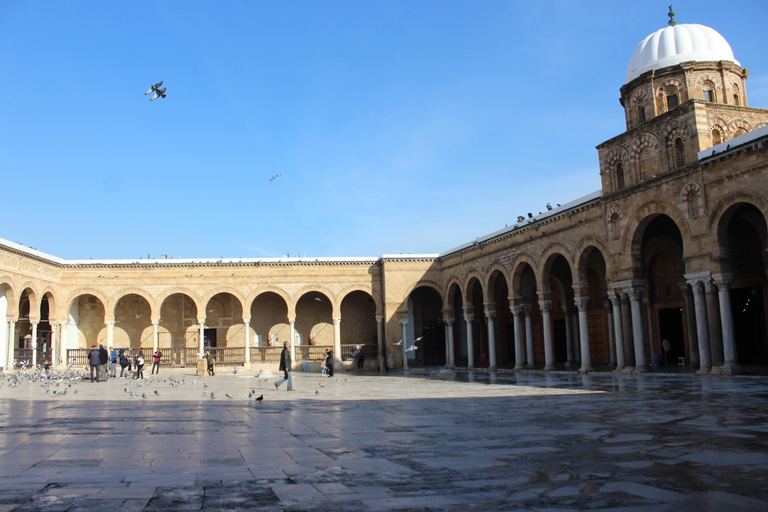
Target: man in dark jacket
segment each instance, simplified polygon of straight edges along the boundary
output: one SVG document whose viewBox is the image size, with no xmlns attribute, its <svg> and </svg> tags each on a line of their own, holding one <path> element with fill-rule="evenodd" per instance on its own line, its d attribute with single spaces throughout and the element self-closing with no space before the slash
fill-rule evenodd
<svg viewBox="0 0 768 512">
<path fill-rule="evenodd" d="M 108 352 L 101 343 L 99 346 L 100 361 L 99 372 L 100 376 L 100 380 L 106 381 L 108 378 L 107 371 L 109 359 L 109 354 Z"/>
<path fill-rule="evenodd" d="M 91 382 L 93 382 L 95 377 L 96 382 L 100 382 L 100 373 L 101 355 L 99 350 L 94 344 L 88 355 L 88 359 L 90 367 L 91 375 Z"/>
<path fill-rule="evenodd" d="M 288 342 L 284 342 L 284 346 L 281 352 L 279 370 L 284 372 L 284 377 L 279 381 L 275 383 L 276 391 L 282 383 L 286 381 L 288 382 L 287 387 L 287 391 L 293 391 L 291 375 L 291 368 L 292 362 L 289 348 L 288 347 Z"/>
</svg>

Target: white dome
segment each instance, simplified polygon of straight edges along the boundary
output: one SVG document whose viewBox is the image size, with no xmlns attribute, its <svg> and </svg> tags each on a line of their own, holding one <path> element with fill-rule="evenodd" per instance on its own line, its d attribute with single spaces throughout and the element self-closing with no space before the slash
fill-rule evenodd
<svg viewBox="0 0 768 512">
<path fill-rule="evenodd" d="M 636 78 L 647 71 L 681 63 L 689 61 L 715 61 L 726 60 L 741 65 L 735 59 L 731 48 L 727 41 L 714 29 L 698 24 L 679 24 L 674 26 L 668 26 L 655 32 L 644 39 L 635 49 L 629 62 L 625 84 Z"/>
</svg>

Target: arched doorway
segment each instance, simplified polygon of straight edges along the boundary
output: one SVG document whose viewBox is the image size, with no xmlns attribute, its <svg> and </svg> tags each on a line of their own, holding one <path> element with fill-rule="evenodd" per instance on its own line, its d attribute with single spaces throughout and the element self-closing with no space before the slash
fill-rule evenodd
<svg viewBox="0 0 768 512">
<path fill-rule="evenodd" d="M 488 346 L 487 325 L 485 316 L 484 297 L 481 281 L 477 278 L 473 278 L 468 282 L 465 302 L 465 308 L 468 308 L 467 312 L 472 315 L 471 329 L 472 337 L 472 351 L 473 355 L 472 359 L 474 367 L 488 367 Z"/>
<path fill-rule="evenodd" d="M 731 274 L 732 283 L 730 289 L 731 302 L 738 363 L 745 366 L 757 365 L 762 366 L 768 365 L 768 332 L 766 308 L 768 304 L 768 288 L 766 281 L 766 269 L 768 269 L 768 256 L 766 249 L 768 238 L 765 216 L 753 204 L 741 203 L 728 208 L 721 221 L 718 231 L 718 239 L 723 255 L 723 268 Z"/>
<path fill-rule="evenodd" d="M 453 332 L 453 338 L 454 362 L 457 367 L 467 367 L 467 335 L 466 322 L 463 310 L 464 301 L 461 289 L 457 283 L 453 283 L 449 288 L 448 301 L 452 308 L 454 321 L 452 326 Z"/>
<path fill-rule="evenodd" d="M 378 338 L 376 318 L 376 305 L 372 296 L 367 292 L 356 290 L 347 294 L 341 302 L 341 320 L 340 329 L 342 354 L 342 359 L 348 358 L 352 360 L 354 348 L 354 357 L 358 358 L 362 355 L 365 361 L 373 362 L 377 361 L 378 351 Z"/>
<path fill-rule="evenodd" d="M 499 270 L 493 272 L 489 281 L 489 286 L 492 293 L 495 314 L 494 323 L 494 335 L 496 347 L 496 366 L 500 368 L 511 368 L 515 366 L 514 333 L 513 318 L 509 306 L 509 295 L 507 281 L 505 275 Z"/>
<path fill-rule="evenodd" d="M 521 262 L 515 269 L 512 280 L 513 284 L 513 291 L 512 295 L 522 315 L 521 324 L 521 340 L 523 357 L 528 368 L 534 368 L 536 364 L 544 362 L 543 338 L 541 317 L 536 292 L 536 277 L 532 266 L 527 262 Z"/>
<path fill-rule="evenodd" d="M 137 294 L 129 294 L 120 298 L 115 305 L 114 311 L 115 325 L 113 337 L 113 347 L 117 349 L 152 349 L 154 344 L 153 334 L 154 330 L 151 321 L 151 307 L 145 298 Z M 171 350 L 171 338 L 168 329 L 163 329 L 160 347 Z"/>
<path fill-rule="evenodd" d="M 327 347 L 334 347 L 333 307 L 329 297 L 318 291 L 310 291 L 301 296 L 296 305 L 296 321 L 295 326 L 297 337 L 297 345 L 315 345 Z M 334 354 L 337 359 L 341 358 L 343 354 Z M 284 340 L 290 339 L 288 334 Z"/>
<path fill-rule="evenodd" d="M 165 298 L 162 302 L 160 309 L 159 344 L 169 343 L 171 348 L 171 364 L 183 366 L 191 364 L 197 360 L 200 349 L 200 327 L 198 323 L 198 307 L 194 300 L 189 296 L 183 293 L 174 293 Z M 147 338 L 143 333 L 141 338 Z M 143 332 L 148 332 L 145 328 Z"/>
<path fill-rule="evenodd" d="M 587 307 L 588 333 L 591 363 L 601 365 L 615 364 L 615 352 L 610 343 L 611 337 L 608 320 L 606 270 L 606 262 L 601 250 L 593 246 L 589 246 L 582 255 L 581 280 L 586 280 L 586 290 L 589 300 Z"/>
<path fill-rule="evenodd" d="M 409 366 L 422 366 L 445 365 L 446 361 L 445 340 L 445 333 L 442 324 L 442 299 L 440 295 L 434 288 L 427 286 L 420 286 L 413 290 L 408 298 L 408 312 L 407 339 L 403 341 L 403 347 L 411 347 L 415 344 L 418 348 L 407 353 Z"/>
<path fill-rule="evenodd" d="M 69 339 L 67 347 L 77 349 L 89 349 L 94 345 L 105 344 L 107 336 L 105 321 L 105 306 L 99 298 L 91 294 L 82 294 L 72 300 L 68 309 L 69 323 L 67 331 Z M 68 361 L 70 364 L 78 363 L 77 352 L 73 352 L 71 356 L 76 359 Z"/>
<path fill-rule="evenodd" d="M 694 338 L 688 330 L 688 325 L 695 325 L 695 319 L 686 317 L 693 314 L 686 302 L 691 303 L 691 293 L 684 277 L 685 265 L 682 259 L 683 253 L 683 239 L 677 224 L 667 215 L 658 215 L 648 223 L 642 238 L 641 247 L 641 254 L 644 276 L 647 284 L 645 293 L 648 301 L 642 317 L 647 318 L 647 307 L 651 308 L 653 313 L 650 317 L 654 325 L 646 325 L 647 347 L 651 355 L 658 355 L 663 365 L 666 352 L 666 364 L 677 364 L 677 358 L 684 357 L 688 360 L 696 360 L 698 351 L 691 342 Z M 625 357 L 634 353 L 633 345 L 625 340 Z M 664 346 L 671 349 L 665 352 Z"/>
</svg>

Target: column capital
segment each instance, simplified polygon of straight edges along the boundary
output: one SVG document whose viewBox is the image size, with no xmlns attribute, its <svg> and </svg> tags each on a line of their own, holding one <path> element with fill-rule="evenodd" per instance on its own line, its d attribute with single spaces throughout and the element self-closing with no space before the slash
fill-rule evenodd
<svg viewBox="0 0 768 512">
<path fill-rule="evenodd" d="M 384 315 L 375 315 L 375 320 L 376 318 L 377 323 L 379 323 L 383 322 L 384 318 Z"/>
<path fill-rule="evenodd" d="M 455 321 L 455 318 L 451 317 L 445 319 L 445 322 L 449 327 L 452 326 Z"/>
<path fill-rule="evenodd" d="M 633 286 L 628 288 L 623 289 L 622 292 L 627 295 L 630 301 L 638 301 L 642 299 L 644 288 L 643 286 Z"/>
<path fill-rule="evenodd" d="M 197 321 L 199 326 L 203 326 L 205 325 L 206 317 L 201 317 L 203 318 L 197 318 Z"/>
<path fill-rule="evenodd" d="M 333 316 L 332 319 L 334 326 L 339 325 L 340 325 L 341 321 L 341 316 Z M 293 321 L 295 322 L 295 316 Z"/>
<path fill-rule="evenodd" d="M 490 318 L 489 314 L 490 315 L 495 315 L 496 313 L 496 303 L 494 302 L 485 302 L 483 303 L 484 307 L 485 316 Z"/>
<path fill-rule="evenodd" d="M 152 319 L 151 322 L 153 326 L 158 327 L 159 327 L 160 321 L 160 319 L 158 318 L 156 319 Z"/>
<path fill-rule="evenodd" d="M 485 315 L 488 320 L 492 320 L 495 319 L 497 313 L 494 308 L 494 310 L 487 310 L 485 311 Z"/>
<path fill-rule="evenodd" d="M 40 323 L 40 319 L 30 318 L 29 321 L 30 324 L 34 326 L 38 325 Z"/>
<path fill-rule="evenodd" d="M 7 321 L 10 323 L 14 323 L 18 322 L 19 318 L 16 316 L 12 317 L 7 317 Z"/>
<path fill-rule="evenodd" d="M 465 311 L 464 314 L 465 321 L 469 324 L 473 322 L 474 318 L 474 314 L 473 313 L 469 313 Z"/>
<path fill-rule="evenodd" d="M 621 295 L 619 291 L 613 290 L 615 291 L 609 292 L 608 293 L 608 298 L 611 303 L 614 307 L 619 307 L 621 302 Z"/>
<path fill-rule="evenodd" d="M 533 310 L 533 305 L 529 304 L 526 304 L 522 306 L 523 311 L 525 316 L 529 316 L 532 314 Z"/>
<path fill-rule="evenodd" d="M 114 328 L 116 321 L 114 320 L 108 320 L 104 323 L 109 327 Z"/>
<path fill-rule="evenodd" d="M 690 285 L 692 289 L 694 294 L 699 294 L 704 292 L 704 284 L 702 279 L 698 278 L 692 279 L 686 279 L 686 282 Z"/>
<path fill-rule="evenodd" d="M 710 279 L 703 280 L 703 281 L 705 293 L 709 294 L 716 293 L 716 287 L 714 282 Z"/>
<path fill-rule="evenodd" d="M 244 324 L 249 325 L 251 320 L 251 317 L 243 317 L 243 322 Z"/>
<path fill-rule="evenodd" d="M 574 300 L 575 304 L 579 312 L 585 312 L 587 311 L 590 300 L 588 297 L 584 297 L 580 298 Z"/>
<path fill-rule="evenodd" d="M 546 299 L 544 300 L 539 300 L 539 304 L 540 308 L 543 312 L 549 313 L 550 312 L 552 308 L 553 302 L 554 301 Z"/>
<path fill-rule="evenodd" d="M 611 314 L 611 300 L 605 299 L 607 300 L 603 300 L 603 304 L 605 309 L 608 310 L 609 314 Z"/>
<path fill-rule="evenodd" d="M 512 312 L 513 316 L 520 316 L 523 312 L 524 307 L 521 305 L 514 305 L 516 306 L 510 308 L 511 312 Z"/>
<path fill-rule="evenodd" d="M 712 276 L 714 282 L 720 291 L 725 291 L 729 290 L 733 282 L 733 274 L 727 273 L 723 273 L 721 274 L 717 274 Z"/>
<path fill-rule="evenodd" d="M 291 324 L 295 324 L 296 318 L 295 316 L 291 317 L 288 317 L 289 323 Z M 334 321 L 336 319 L 337 317 L 334 317 Z M 339 318 L 340 321 L 340 317 L 337 318 Z"/>
</svg>

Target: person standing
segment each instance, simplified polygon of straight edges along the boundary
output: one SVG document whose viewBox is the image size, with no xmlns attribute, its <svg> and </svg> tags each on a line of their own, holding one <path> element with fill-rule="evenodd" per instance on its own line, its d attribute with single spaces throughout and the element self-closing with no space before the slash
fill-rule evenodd
<svg viewBox="0 0 768 512">
<path fill-rule="evenodd" d="M 99 346 L 100 359 L 100 363 L 99 372 L 101 380 L 106 381 L 109 379 L 107 373 L 109 358 L 109 354 L 105 347 L 101 343 Z"/>
<path fill-rule="evenodd" d="M 293 391 L 291 373 L 291 368 L 292 362 L 289 348 L 288 347 L 289 343 L 287 341 L 283 343 L 283 348 L 281 352 L 279 370 L 284 372 L 283 378 L 275 384 L 276 391 L 282 383 L 287 381 L 287 391 Z"/>
<path fill-rule="evenodd" d="M 214 376 L 215 376 L 215 358 L 209 353 L 211 352 L 206 351 L 204 357 L 206 361 L 207 365 L 207 371 L 209 375 Z"/>
<path fill-rule="evenodd" d="M 118 359 L 118 352 L 114 347 L 110 347 L 110 375 L 112 378 L 116 378 L 116 370 Z"/>
<path fill-rule="evenodd" d="M 334 366 L 333 351 L 330 349 L 328 349 L 328 353 L 327 358 L 326 365 L 328 372 L 328 378 L 333 377 L 334 373 Z"/>
<path fill-rule="evenodd" d="M 328 376 L 327 373 L 327 368 L 328 354 L 329 350 L 327 349 L 326 348 L 321 365 L 321 377 L 324 378 Z"/>
<path fill-rule="evenodd" d="M 145 362 L 142 351 L 139 351 L 139 352 L 136 359 L 136 363 L 137 375 L 136 379 L 142 379 L 143 381 L 143 370 Z"/>
<path fill-rule="evenodd" d="M 153 365 L 151 371 L 151 375 L 156 373 L 159 374 L 159 365 L 162 357 L 162 353 L 159 348 L 154 352 L 153 357 Z"/>
<path fill-rule="evenodd" d="M 126 373 L 126 368 L 130 369 L 130 363 L 129 359 L 125 353 L 124 349 L 121 349 L 119 353 L 119 361 L 121 368 L 120 378 L 124 380 Z"/>
<path fill-rule="evenodd" d="M 96 382 L 100 382 L 100 365 L 101 357 L 100 352 L 96 345 L 92 345 L 92 348 L 89 353 L 88 358 L 90 366 L 91 376 L 91 382 L 94 382 L 94 378 L 95 376 Z"/>
</svg>

